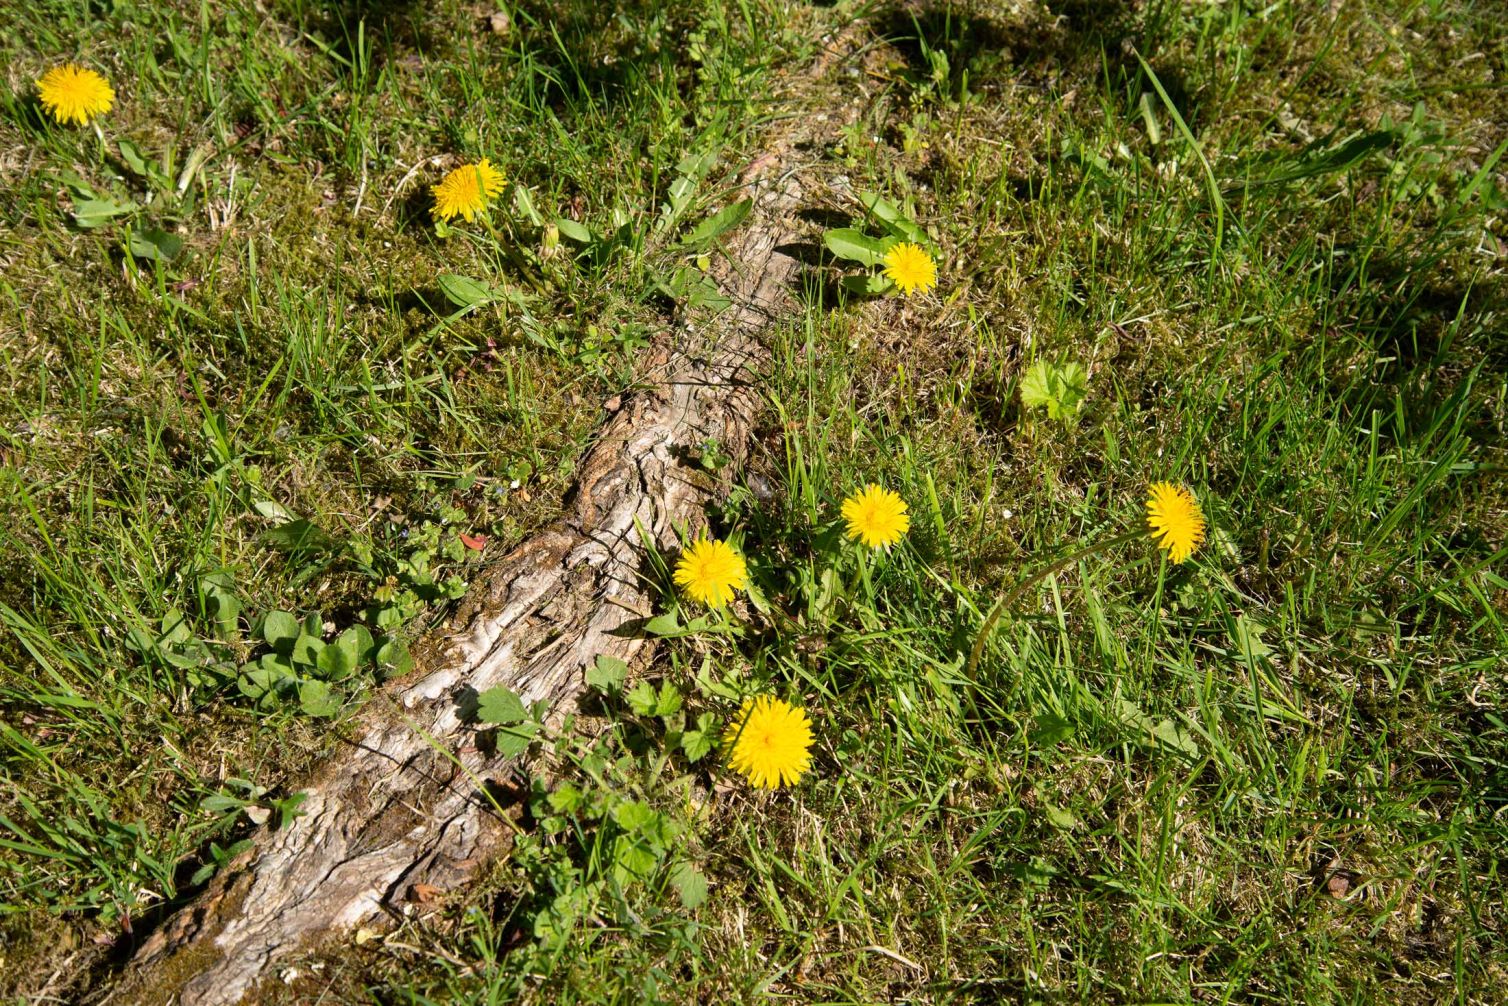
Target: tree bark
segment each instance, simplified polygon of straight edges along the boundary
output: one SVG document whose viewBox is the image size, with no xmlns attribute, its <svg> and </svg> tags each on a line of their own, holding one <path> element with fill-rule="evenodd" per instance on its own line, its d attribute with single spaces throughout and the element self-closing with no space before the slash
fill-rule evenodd
<svg viewBox="0 0 1508 1006">
<path fill-rule="evenodd" d="M 285 828 L 264 827 L 254 834 L 254 848 L 219 873 L 205 892 L 147 939 L 107 998 L 211 1006 L 238 1003 L 287 958 L 314 940 L 354 928 L 399 905 L 420 884 L 448 891 L 464 883 L 488 860 L 509 832 L 488 795 L 478 791 L 508 766 L 478 748 L 477 728 L 466 712 L 476 694 L 503 684 L 529 702 L 545 701 L 554 715 L 571 707 L 584 687 L 584 669 L 601 653 L 634 662 L 650 644 L 640 629 L 656 600 L 642 573 L 646 544 L 669 556 L 678 551 L 678 530 L 703 524 L 706 503 L 727 487 L 687 458 L 711 437 L 738 467 L 760 399 L 753 383 L 765 358 L 759 335 L 785 312 L 798 263 L 779 249 L 796 239 L 802 187 L 790 141 L 766 153 L 745 174 L 740 194 L 755 199 L 750 222 L 732 238 L 720 286 L 733 304 L 703 327 L 684 322 L 661 334 L 639 373 L 651 375 L 643 388 L 625 397 L 584 458 L 567 515 L 516 548 L 476 582 L 449 629 L 415 648 L 421 670 L 385 687 L 355 722 L 349 740 L 302 785 L 302 814 Z"/>
</svg>

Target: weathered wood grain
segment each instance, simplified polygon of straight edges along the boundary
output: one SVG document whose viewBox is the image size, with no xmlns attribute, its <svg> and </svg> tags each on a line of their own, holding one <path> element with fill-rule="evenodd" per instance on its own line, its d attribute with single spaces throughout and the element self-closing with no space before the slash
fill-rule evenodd
<svg viewBox="0 0 1508 1006">
<path fill-rule="evenodd" d="M 559 711 L 570 707 L 584 687 L 584 668 L 601 653 L 632 661 L 650 644 L 638 629 L 654 605 L 641 574 L 647 540 L 666 554 L 678 549 L 677 529 L 701 525 L 706 504 L 726 488 L 687 459 L 709 437 L 740 463 L 759 401 L 753 382 L 764 358 L 759 335 L 784 313 L 798 263 L 777 249 L 795 239 L 802 183 L 790 144 L 767 152 L 746 175 L 742 192 L 756 201 L 749 223 L 732 239 L 719 284 L 734 304 L 704 326 L 682 323 L 663 333 L 641 366 L 645 386 L 623 397 L 583 461 L 567 515 L 496 562 L 474 586 L 448 630 L 416 648 L 421 670 L 387 686 L 368 707 L 337 752 L 302 785 L 304 813 L 287 828 L 258 830 L 254 848 L 216 878 L 206 892 L 146 940 L 106 1000 L 216 1006 L 238 1003 L 282 962 L 316 939 L 356 927 L 401 903 L 416 884 L 450 890 L 470 879 L 501 845 L 508 828 L 477 784 L 498 778 L 507 763 L 478 749 L 476 725 L 467 721 L 468 699 L 498 684 Z"/>
</svg>

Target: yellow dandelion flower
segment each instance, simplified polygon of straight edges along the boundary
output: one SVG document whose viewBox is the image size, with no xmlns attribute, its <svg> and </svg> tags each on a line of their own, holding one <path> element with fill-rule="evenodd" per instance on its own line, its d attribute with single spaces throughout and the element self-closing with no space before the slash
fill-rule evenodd
<svg viewBox="0 0 1508 1006">
<path fill-rule="evenodd" d="M 470 222 L 488 207 L 490 201 L 502 192 L 505 182 L 503 174 L 490 164 L 486 157 L 477 163 L 464 165 L 449 172 L 439 184 L 432 187 L 435 203 L 431 213 L 436 220 L 448 221 L 459 216 Z"/>
<path fill-rule="evenodd" d="M 42 104 L 55 120 L 63 124 L 75 122 L 81 125 L 86 124 L 93 118 L 111 110 L 116 95 L 105 78 L 94 70 L 71 64 L 65 64 L 51 68 L 37 81 L 38 95 Z"/>
<path fill-rule="evenodd" d="M 1186 487 L 1161 481 L 1150 486 L 1147 504 L 1147 520 L 1151 535 L 1158 546 L 1166 551 L 1172 563 L 1181 563 L 1190 557 L 1205 538 L 1205 519 L 1197 500 Z"/>
<path fill-rule="evenodd" d="M 917 291 L 925 292 L 936 285 L 937 268 L 929 254 L 919 245 L 912 243 L 902 243 L 893 247 L 886 253 L 884 273 L 905 296 Z"/>
<path fill-rule="evenodd" d="M 795 784 L 811 767 L 810 749 L 813 742 L 811 723 L 805 711 L 770 695 L 745 700 L 723 737 L 731 769 L 745 776 L 755 788 L 775 789 L 780 786 Z"/>
<path fill-rule="evenodd" d="M 698 540 L 685 550 L 675 570 L 674 579 L 691 598 L 712 607 L 722 607 L 732 599 L 734 592 L 745 588 L 747 583 L 747 568 L 744 558 L 725 542 L 703 538 Z"/>
<path fill-rule="evenodd" d="M 884 548 L 895 544 L 909 529 L 908 504 L 898 495 L 871 483 L 863 491 L 845 499 L 840 510 L 847 524 L 847 536 L 873 548 Z"/>
</svg>

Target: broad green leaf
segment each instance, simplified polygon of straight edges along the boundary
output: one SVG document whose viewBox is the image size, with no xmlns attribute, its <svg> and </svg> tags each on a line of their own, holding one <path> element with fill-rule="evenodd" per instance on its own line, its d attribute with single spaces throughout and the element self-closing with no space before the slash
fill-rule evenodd
<svg viewBox="0 0 1508 1006">
<path fill-rule="evenodd" d="M 1007 872 L 1019 878 L 1026 886 L 1036 888 L 1047 888 L 1052 878 L 1058 874 L 1058 869 L 1040 857 L 1033 857 L 1026 862 L 1017 864 L 1007 868 Z"/>
<path fill-rule="evenodd" d="M 129 140 L 121 140 L 118 144 L 118 148 L 122 161 L 131 172 L 141 177 L 149 177 L 151 173 L 147 160 L 144 154 L 136 144 Z"/>
<path fill-rule="evenodd" d="M 300 682 L 298 691 L 301 710 L 307 715 L 317 717 L 332 717 L 339 711 L 341 703 L 339 699 L 325 682 L 318 680 L 307 680 Z"/>
<path fill-rule="evenodd" d="M 1200 752 L 1198 744 L 1193 734 L 1181 724 L 1172 719 L 1164 719 L 1152 728 L 1152 737 L 1160 744 L 1171 748 L 1191 758 L 1197 758 Z"/>
<path fill-rule="evenodd" d="M 584 796 L 580 788 L 571 783 L 567 782 L 562 784 L 550 793 L 547 799 L 551 810 L 560 813 L 570 813 L 577 809 L 582 803 Z"/>
<path fill-rule="evenodd" d="M 407 646 L 401 640 L 389 639 L 376 650 L 375 659 L 380 675 L 384 678 L 400 676 L 408 673 L 413 667 L 413 658 Z"/>
<path fill-rule="evenodd" d="M 667 189 L 668 202 L 664 207 L 663 212 L 667 220 L 674 220 L 684 209 L 689 202 L 696 189 L 697 183 L 695 179 L 683 175 L 675 179 Z"/>
<path fill-rule="evenodd" d="M 334 643 L 325 645 L 318 653 L 316 663 L 317 670 L 328 680 L 339 680 L 350 674 L 357 665 L 352 646 L 343 645 L 340 639 Z"/>
<path fill-rule="evenodd" d="M 695 309 L 719 312 L 731 305 L 731 300 L 725 296 L 710 277 L 700 274 L 689 286 L 688 307 Z"/>
<path fill-rule="evenodd" d="M 892 203 L 879 194 L 868 191 L 860 192 L 859 200 L 866 210 L 884 223 L 893 223 L 903 218 L 898 208 Z"/>
<path fill-rule="evenodd" d="M 139 208 L 135 203 L 119 203 L 108 199 L 76 200 L 73 213 L 75 225 L 83 229 L 92 229 L 105 225 L 115 218 L 133 213 Z"/>
<path fill-rule="evenodd" d="M 586 682 L 588 686 L 604 694 L 616 694 L 620 692 L 628 672 L 628 665 L 620 659 L 604 654 L 597 657 L 593 665 L 586 669 Z"/>
<path fill-rule="evenodd" d="M 436 279 L 442 292 L 451 303 L 461 308 L 472 308 L 484 305 L 496 299 L 496 294 L 485 282 L 456 274 L 442 274 Z"/>
<path fill-rule="evenodd" d="M 1057 371 L 1057 410 L 1049 406 L 1049 418 L 1060 419 L 1067 418 L 1077 413 L 1087 394 L 1087 373 L 1082 365 L 1071 360 Z"/>
<path fill-rule="evenodd" d="M 539 724 L 531 720 L 526 720 L 521 722 L 500 726 L 495 732 L 494 738 L 497 753 L 505 757 L 515 757 L 524 753 L 539 730 Z"/>
<path fill-rule="evenodd" d="M 243 666 L 237 681 L 237 689 L 248 698 L 259 700 L 273 696 L 284 683 L 293 680 L 292 670 L 285 665 L 277 662 L 277 658 L 269 653 L 258 661 Z"/>
<path fill-rule="evenodd" d="M 869 192 L 860 194 L 861 204 L 893 235 L 904 240 L 924 245 L 929 243 L 925 231 L 913 221 L 903 215 L 895 205 L 877 194 Z"/>
<path fill-rule="evenodd" d="M 252 503 L 254 510 L 261 516 L 274 521 L 280 524 L 294 521 L 297 517 L 281 504 L 272 500 L 263 500 Z"/>
<path fill-rule="evenodd" d="M 701 694 L 734 702 L 743 697 L 737 685 L 714 675 L 713 662 L 709 657 L 705 658 L 702 666 L 698 672 L 695 682 L 696 688 Z"/>
<path fill-rule="evenodd" d="M 717 148 L 696 153 L 692 153 L 685 155 L 675 168 L 676 174 L 692 179 L 701 179 L 708 173 L 715 164 L 719 153 Z"/>
<path fill-rule="evenodd" d="M 662 204 L 660 216 L 656 223 L 656 230 L 661 231 L 673 225 L 689 206 L 699 183 L 715 162 L 717 154 L 715 150 L 698 154 L 687 154 L 677 165 L 675 171 L 677 176 L 667 189 L 668 202 Z"/>
<path fill-rule="evenodd" d="M 632 880 L 647 880 L 659 864 L 659 855 L 642 839 L 637 840 L 626 835 L 620 835 L 614 843 L 614 857 L 615 877 L 620 884 Z"/>
<path fill-rule="evenodd" d="M 595 239 L 595 235 L 586 225 L 568 218 L 558 217 L 554 222 L 561 236 L 581 244 L 591 244 Z"/>
<path fill-rule="evenodd" d="M 149 228 L 144 230 L 132 232 L 127 245 L 127 250 L 135 257 L 153 261 L 170 262 L 177 258 L 184 246 L 184 240 L 177 235 L 168 233 L 160 228 Z"/>
<path fill-rule="evenodd" d="M 1044 408 L 1052 401 L 1051 382 L 1051 366 L 1047 361 L 1039 359 L 1031 365 L 1023 376 L 1020 385 L 1020 395 L 1023 406 L 1030 408 Z"/>
<path fill-rule="evenodd" d="M 682 266 L 667 275 L 663 274 L 658 277 L 655 282 L 656 289 L 670 299 L 676 301 L 684 300 L 694 277 L 694 270 L 686 266 Z"/>
<path fill-rule="evenodd" d="M 240 600 L 235 593 L 232 578 L 224 571 L 205 576 L 201 581 L 200 588 L 206 614 L 214 620 L 218 637 L 222 640 L 228 640 L 235 637 L 239 628 L 238 621 L 241 608 Z"/>
<path fill-rule="evenodd" d="M 694 763 L 698 761 L 712 750 L 716 742 L 715 717 L 707 713 L 703 713 L 698 717 L 696 729 L 685 731 L 681 737 L 681 747 L 688 760 Z"/>
<path fill-rule="evenodd" d="M 673 611 L 665 614 L 651 618 L 644 626 L 645 632 L 650 635 L 659 636 L 667 636 L 678 632 L 681 628 L 677 616 Z"/>
<path fill-rule="evenodd" d="M 1077 413 L 1087 393 L 1087 374 L 1082 365 L 1071 361 L 1060 366 L 1038 359 L 1023 376 L 1020 387 L 1022 406 L 1045 408 L 1052 419 L 1068 419 Z"/>
<path fill-rule="evenodd" d="M 213 813 L 239 812 L 248 802 L 247 800 L 227 794 L 213 794 L 201 800 L 200 809 Z M 253 794 L 253 800 L 262 794 Z"/>
<path fill-rule="evenodd" d="M 186 670 L 196 668 L 207 662 L 209 655 L 201 642 L 197 640 L 191 640 L 185 643 L 177 644 L 177 647 L 160 651 L 161 655 L 170 666 Z"/>
<path fill-rule="evenodd" d="M 285 552 L 294 554 L 325 551 L 334 546 L 334 540 L 316 525 L 305 519 L 298 519 L 264 531 L 262 535 L 263 540 L 273 547 Z"/>
<path fill-rule="evenodd" d="M 276 650 L 285 653 L 290 652 L 294 642 L 299 636 L 301 629 L 299 622 L 291 613 L 280 611 L 273 611 L 266 614 L 263 619 L 261 629 L 262 638 Z"/>
<path fill-rule="evenodd" d="M 847 292 L 866 297 L 879 296 L 887 293 L 893 289 L 894 284 L 889 278 L 882 274 L 844 275 L 840 282 L 841 287 Z"/>
<path fill-rule="evenodd" d="M 181 644 L 192 640 L 195 636 L 185 614 L 179 610 L 174 608 L 168 610 L 161 619 L 159 641 L 164 644 Z"/>
<path fill-rule="evenodd" d="M 514 724 L 527 719 L 527 711 L 519 695 L 515 692 L 503 686 L 496 686 L 479 694 L 477 698 L 477 717 L 482 722 L 492 724 Z"/>
<path fill-rule="evenodd" d="M 710 246 L 717 238 L 741 224 L 749 215 L 752 209 L 752 200 L 747 198 L 720 210 L 701 222 L 680 244 L 683 248 L 692 250 Z"/>
<path fill-rule="evenodd" d="M 156 649 L 156 634 L 138 628 L 127 631 L 124 641 L 127 647 L 144 656 L 154 653 Z"/>
<path fill-rule="evenodd" d="M 335 645 L 344 650 L 351 661 L 353 668 L 361 665 L 373 657 L 374 643 L 370 631 L 364 626 L 359 624 L 347 628 L 335 639 Z"/>
<path fill-rule="evenodd" d="M 1035 728 L 1031 736 L 1032 743 L 1037 746 L 1045 747 L 1055 745 L 1072 736 L 1074 729 L 1070 722 L 1050 712 L 1036 716 Z"/>
<path fill-rule="evenodd" d="M 640 716 L 650 716 L 654 714 L 658 704 L 658 697 L 653 686 L 646 681 L 641 680 L 630 691 L 625 694 L 625 699 L 633 711 Z"/>
<path fill-rule="evenodd" d="M 1116 701 L 1116 707 L 1117 717 L 1122 724 L 1137 731 L 1145 733 L 1151 729 L 1152 721 L 1137 702 L 1120 696 Z"/>
<path fill-rule="evenodd" d="M 755 610 L 767 615 L 772 611 L 770 603 L 757 583 L 750 581 L 746 583 L 745 594 L 750 604 Z"/>
<path fill-rule="evenodd" d="M 259 665 L 270 673 L 276 681 L 290 680 L 296 676 L 289 658 L 277 653 L 265 653 L 259 659 Z"/>
<path fill-rule="evenodd" d="M 659 814 L 646 803 L 632 800 L 624 800 L 614 806 L 611 815 L 615 823 L 626 831 L 634 832 L 655 831 L 650 826 L 656 824 Z"/>
<path fill-rule="evenodd" d="M 824 244 L 832 254 L 842 259 L 857 262 L 867 267 L 875 267 L 883 264 L 886 252 L 895 243 L 893 239 L 878 239 L 870 237 L 855 229 L 849 228 L 840 228 L 826 231 L 823 236 Z"/>
<path fill-rule="evenodd" d="M 1062 830 L 1070 830 L 1077 825 L 1078 820 L 1072 811 L 1058 807 L 1050 803 L 1044 803 L 1044 811 L 1049 822 L 1055 827 Z"/>
<path fill-rule="evenodd" d="M 309 797 L 307 793 L 300 792 L 291 794 L 279 800 L 271 801 L 271 805 L 277 809 L 279 813 L 278 830 L 288 827 L 296 817 L 300 816 L 306 812 L 299 810 L 300 805 Z"/>
<path fill-rule="evenodd" d="M 196 870 L 191 879 L 191 885 L 198 885 L 208 880 L 216 870 L 225 865 L 252 847 L 254 843 L 249 839 L 242 839 L 223 848 L 216 842 L 210 842 L 211 860 Z"/>
<path fill-rule="evenodd" d="M 720 291 L 713 279 L 694 268 L 684 265 L 677 268 L 667 276 L 663 276 L 656 281 L 656 288 L 667 297 L 678 302 L 684 301 L 691 308 L 719 311 L 727 307 L 732 302 Z"/>
<path fill-rule="evenodd" d="M 67 188 L 75 200 L 82 199 L 94 199 L 99 198 L 91 186 L 75 173 L 70 171 L 60 172 L 57 177 L 59 182 Z"/>
<path fill-rule="evenodd" d="M 655 710 L 657 716 L 664 717 L 672 715 L 681 709 L 683 703 L 683 699 L 679 689 L 666 680 L 660 688 Z"/>
<path fill-rule="evenodd" d="M 308 667 L 316 667 L 321 654 L 326 647 L 324 642 L 320 638 L 306 634 L 300 634 L 294 641 L 291 653 L 291 657 L 294 662 Z"/>
<path fill-rule="evenodd" d="M 708 894 L 708 881 L 704 874 L 688 862 L 680 861 L 671 869 L 670 884 L 676 891 L 684 907 L 690 910 L 695 910 L 705 902 Z"/>
</svg>

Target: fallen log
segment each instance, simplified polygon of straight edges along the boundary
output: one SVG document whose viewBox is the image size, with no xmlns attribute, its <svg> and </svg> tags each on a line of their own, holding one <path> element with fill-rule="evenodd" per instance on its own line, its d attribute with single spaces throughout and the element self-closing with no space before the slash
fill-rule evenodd
<svg viewBox="0 0 1508 1006">
<path fill-rule="evenodd" d="M 466 720 L 475 695 L 500 684 L 555 711 L 570 708 L 584 687 L 584 669 L 602 653 L 632 662 L 650 645 L 639 627 L 652 613 L 654 594 L 640 574 L 647 541 L 665 554 L 679 549 L 678 531 L 704 523 L 704 506 L 727 486 L 687 460 L 710 437 L 739 467 L 760 398 L 752 386 L 765 355 L 759 335 L 785 313 L 798 263 L 779 249 L 798 238 L 803 179 L 794 166 L 793 134 L 746 170 L 740 193 L 755 201 L 749 223 L 732 238 L 719 286 L 733 304 L 703 326 L 683 322 L 660 336 L 639 369 L 652 378 L 621 401 L 583 460 L 568 514 L 492 565 L 470 592 L 449 629 L 416 648 L 419 670 L 386 686 L 347 732 L 350 739 L 302 784 L 302 814 L 284 828 L 265 826 L 253 835 L 254 848 L 219 872 L 205 892 L 146 939 L 104 1000 L 218 1006 L 238 1003 L 289 958 L 319 940 L 348 931 L 400 906 L 410 891 L 463 886 L 499 847 L 508 831 L 485 787 L 509 766 L 477 747 L 477 725 Z"/>
</svg>

